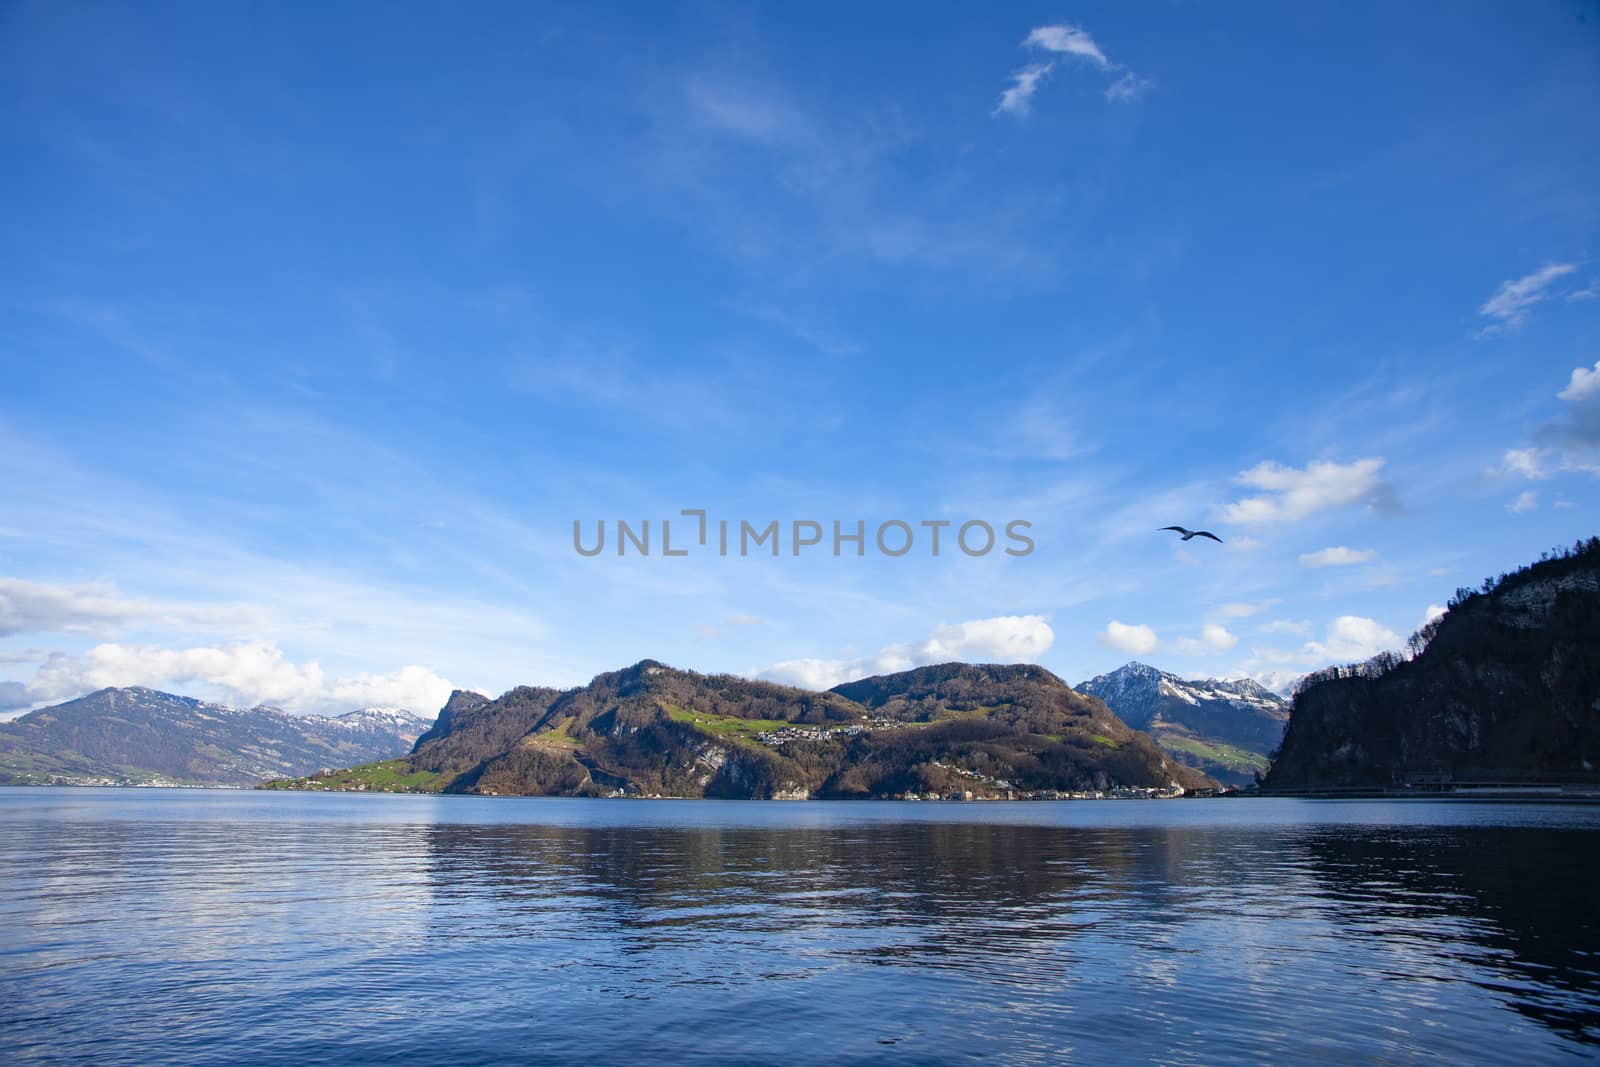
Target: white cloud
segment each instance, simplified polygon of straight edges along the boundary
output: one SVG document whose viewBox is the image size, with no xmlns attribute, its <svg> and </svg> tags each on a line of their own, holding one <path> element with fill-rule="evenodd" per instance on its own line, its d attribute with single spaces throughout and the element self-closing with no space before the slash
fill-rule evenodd
<svg viewBox="0 0 1600 1067">
<path fill-rule="evenodd" d="M 1240 473 L 1236 479 L 1240 484 L 1263 491 L 1261 495 L 1247 497 L 1227 505 L 1222 512 L 1224 520 L 1245 524 L 1262 524 L 1296 521 L 1322 510 L 1355 506 L 1364 506 L 1390 510 L 1396 507 L 1393 489 L 1378 475 L 1385 462 L 1382 458 L 1371 457 L 1345 464 L 1329 461 L 1312 462 L 1303 470 L 1267 461 Z"/>
<path fill-rule="evenodd" d="M 173 626 L 202 625 L 236 629 L 260 623 L 260 613 L 238 606 L 210 606 L 129 598 L 119 595 L 111 584 L 56 585 L 11 578 L 0 578 L 0 637 L 26 633 L 71 633 L 105 637 L 134 626 L 155 625 Z"/>
<path fill-rule="evenodd" d="M 1575 404 L 1600 399 L 1600 360 L 1597 360 L 1592 370 L 1580 366 L 1572 371 L 1568 385 L 1557 394 L 1558 398 Z"/>
<path fill-rule="evenodd" d="M 953 661 L 984 662 L 1033 662 L 1054 643 L 1054 633 L 1043 615 L 993 617 L 941 627 L 921 642 L 888 646 L 875 655 L 850 659 L 802 659 L 780 662 L 752 673 L 757 677 L 812 690 L 824 690 L 845 682 L 880 674 L 892 673 L 923 665 Z"/>
<path fill-rule="evenodd" d="M 1177 643 L 1177 647 L 1180 652 L 1192 655 L 1213 653 L 1226 651 L 1234 647 L 1238 642 L 1238 638 L 1219 623 L 1209 623 L 1204 625 L 1198 638 L 1180 638 Z"/>
<path fill-rule="evenodd" d="M 1444 615 L 1448 609 L 1445 606 L 1436 604 L 1429 604 L 1425 610 L 1424 616 L 1420 625 L 1425 625 Z"/>
<path fill-rule="evenodd" d="M 1347 615 L 1335 618 L 1328 624 L 1323 641 L 1307 640 L 1299 649 L 1283 649 L 1258 645 L 1251 649 L 1252 657 L 1239 668 L 1244 673 L 1259 680 L 1269 673 L 1280 673 L 1296 667 L 1302 672 L 1331 665 L 1363 661 L 1382 651 L 1399 649 L 1404 643 L 1401 636 L 1371 618 Z M 1300 634 L 1310 630 L 1309 623 L 1282 623 L 1263 628 L 1265 632 L 1289 632 Z"/>
<path fill-rule="evenodd" d="M 1324 642 L 1307 642 L 1304 651 L 1310 656 L 1325 663 L 1336 662 L 1353 662 L 1367 659 L 1381 651 L 1398 648 L 1403 642 L 1402 637 L 1370 618 L 1347 615 L 1337 618 L 1329 625 Z"/>
<path fill-rule="evenodd" d="M 1315 568 L 1352 565 L 1370 562 L 1378 557 L 1375 550 L 1357 550 L 1342 546 L 1334 546 L 1311 553 L 1300 554 L 1299 560 L 1302 565 Z"/>
<path fill-rule="evenodd" d="M 1568 294 L 1566 300 L 1576 302 L 1600 298 L 1600 277 L 1592 280 L 1588 286 L 1583 289 L 1574 291 Z"/>
<path fill-rule="evenodd" d="M 1524 491 L 1506 505 L 1507 510 L 1515 514 L 1522 514 L 1537 509 L 1537 494 L 1532 491 Z"/>
<path fill-rule="evenodd" d="M 272 642 L 261 641 L 214 647 L 170 648 L 151 645 L 99 644 L 80 657 L 54 653 L 39 667 L 29 691 L 33 703 L 57 702 L 105 687 L 140 686 L 189 693 L 197 686 L 206 689 L 205 695 L 234 706 L 269 704 L 295 711 L 341 712 L 372 705 L 405 708 L 427 716 L 437 711 L 451 693 L 451 683 L 425 667 L 408 665 L 388 674 L 361 673 L 350 677 L 328 677 L 316 661 L 296 665 Z"/>
<path fill-rule="evenodd" d="M 1024 42 L 1024 46 L 1035 47 L 1051 52 L 1075 56 L 1086 60 L 1104 70 L 1113 70 L 1113 65 L 1090 35 L 1080 28 L 1067 24 L 1041 26 L 1032 30 Z"/>
<path fill-rule="evenodd" d="M 1279 600 L 1275 598 L 1254 603 L 1242 602 L 1226 603 L 1213 610 L 1211 614 L 1217 618 L 1230 619 L 1246 618 L 1261 613 L 1277 604 Z"/>
<path fill-rule="evenodd" d="M 1498 473 L 1517 475 L 1532 480 L 1543 480 L 1549 478 L 1550 472 L 1545 468 L 1546 453 L 1544 449 L 1532 448 L 1507 450 Z"/>
<path fill-rule="evenodd" d="M 1500 466 L 1488 473 L 1499 475 L 1514 475 L 1536 481 L 1547 480 L 1555 471 L 1584 473 L 1600 476 L 1600 360 L 1591 367 L 1579 366 L 1571 371 L 1568 382 L 1555 396 L 1565 404 L 1562 413 L 1537 427 L 1534 446 L 1507 450 Z M 1514 511 L 1529 511 L 1534 505 L 1533 494 L 1524 493 L 1508 506 Z"/>
<path fill-rule="evenodd" d="M 1140 624 L 1129 625 L 1114 620 L 1095 638 L 1101 645 L 1134 655 L 1145 655 L 1155 650 L 1159 643 L 1156 633 L 1148 626 Z"/>
<path fill-rule="evenodd" d="M 1031 109 L 1031 100 L 1043 79 L 1051 69 L 1051 64 L 1034 64 L 1012 73 L 1013 84 L 1003 91 L 995 109 L 995 113 L 1008 113 L 1018 115 L 1027 115 Z"/>
<path fill-rule="evenodd" d="M 1035 27 L 1021 43 L 1024 48 L 1039 50 L 1056 56 L 1084 62 L 1106 74 L 1121 74 L 1104 91 L 1105 99 L 1112 101 L 1130 101 L 1138 98 L 1152 85 L 1151 81 L 1112 61 L 1087 31 L 1079 27 L 1064 23 Z M 1057 66 L 1058 58 L 1045 62 L 1031 64 L 1013 72 L 1011 85 L 1002 92 L 994 112 L 1023 116 L 1030 112 L 1032 99 L 1044 80 Z"/>
<path fill-rule="evenodd" d="M 1477 333 L 1479 337 L 1516 330 L 1525 324 L 1533 305 L 1547 298 L 1546 290 L 1553 282 L 1576 269 L 1576 265 L 1569 263 L 1552 263 L 1520 278 L 1503 282 L 1496 291 L 1479 309 L 1479 315 L 1495 320 Z"/>
<path fill-rule="evenodd" d="M 933 635 L 915 651 L 924 662 L 938 662 L 955 659 L 969 659 L 1004 662 L 1028 661 L 1046 651 L 1054 641 L 1054 632 L 1041 614 L 1024 616 L 1005 616 L 966 622 L 943 628 Z"/>
<path fill-rule="evenodd" d="M 448 699 L 453 687 L 450 682 L 430 669 L 417 665 L 407 665 L 387 674 L 361 673 L 349 678 L 339 678 L 331 681 L 321 702 L 340 711 L 371 706 L 400 708 L 413 711 L 425 717 L 433 716 Z"/>
</svg>

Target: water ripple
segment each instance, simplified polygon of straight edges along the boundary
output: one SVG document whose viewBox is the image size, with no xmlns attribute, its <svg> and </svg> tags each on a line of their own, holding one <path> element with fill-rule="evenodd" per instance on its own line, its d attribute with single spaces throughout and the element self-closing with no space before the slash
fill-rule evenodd
<svg viewBox="0 0 1600 1067">
<path fill-rule="evenodd" d="M 971 805 L 668 804 L 130 791 L 0 790 L 0 931 L 0 1060 L 16 1063 L 490 1063 L 660 1059 L 670 1063 L 1276 1061 L 1312 1063 L 1592 1059 L 1600 1048 L 1600 926 L 1594 914 L 1600 811 L 1540 806 L 1227 802 Z"/>
</svg>

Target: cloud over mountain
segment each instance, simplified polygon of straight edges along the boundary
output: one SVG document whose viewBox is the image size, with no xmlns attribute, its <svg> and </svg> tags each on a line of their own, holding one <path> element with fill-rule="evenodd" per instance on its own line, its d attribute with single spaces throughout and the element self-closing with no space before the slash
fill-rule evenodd
<svg viewBox="0 0 1600 1067">
<path fill-rule="evenodd" d="M 1155 650 L 1160 643 L 1155 631 L 1150 627 L 1142 624 L 1126 624 L 1112 619 L 1096 638 L 1097 642 L 1104 646 L 1133 655 L 1145 655 Z"/>
<path fill-rule="evenodd" d="M 1176 647 L 1181 653 L 1192 655 L 1203 655 L 1226 651 L 1234 647 L 1238 641 L 1237 636 L 1218 623 L 1207 623 L 1202 628 L 1198 637 L 1184 637 L 1177 640 Z"/>
<path fill-rule="evenodd" d="M 872 656 L 849 659 L 799 659 L 780 662 L 754 672 L 752 676 L 812 690 L 828 689 L 843 682 L 948 661 L 1009 663 L 1034 661 L 1054 643 L 1054 633 L 1043 615 L 1024 615 L 972 620 L 939 628 L 921 642 L 891 645 Z"/>
<path fill-rule="evenodd" d="M 208 647 L 173 648 L 151 645 L 101 643 L 81 655 L 53 654 L 39 667 L 32 683 L 26 686 L 26 705 L 68 699 L 100 688 L 133 686 L 188 691 L 197 688 L 237 706 L 269 704 L 296 711 L 338 712 L 366 706 L 398 707 L 429 715 L 443 705 L 453 687 L 449 681 L 424 666 L 408 665 L 386 674 L 364 673 L 330 678 L 316 661 L 297 664 L 286 657 L 274 642 L 260 641 Z"/>
</svg>

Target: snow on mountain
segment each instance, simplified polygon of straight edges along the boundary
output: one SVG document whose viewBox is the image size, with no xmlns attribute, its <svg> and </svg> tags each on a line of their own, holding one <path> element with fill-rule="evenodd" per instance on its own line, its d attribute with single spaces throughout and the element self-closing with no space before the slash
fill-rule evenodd
<svg viewBox="0 0 1600 1067">
<path fill-rule="evenodd" d="M 268 706 L 240 709 L 141 687 L 106 688 L 65 703 L 35 710 L 0 726 L 0 784 L 211 784 L 246 785 L 269 778 L 296 777 L 326 767 L 349 766 L 404 755 L 428 726 L 428 721 L 396 708 L 365 708 L 336 717 L 296 715 Z"/>
<path fill-rule="evenodd" d="M 419 716 L 409 710 L 395 707 L 374 706 L 357 709 L 332 718 L 331 722 L 353 728 L 388 728 L 402 732 L 415 726 L 419 732 L 426 730 L 432 719 Z"/>
<path fill-rule="evenodd" d="M 1288 717 L 1289 701 L 1251 679 L 1184 679 L 1143 663 L 1134 662 L 1075 686 L 1080 693 L 1100 699 L 1131 727 L 1149 732 L 1168 753 L 1223 780 L 1243 784 L 1253 779 L 1254 771 L 1265 769 L 1267 756 L 1279 743 Z"/>
</svg>

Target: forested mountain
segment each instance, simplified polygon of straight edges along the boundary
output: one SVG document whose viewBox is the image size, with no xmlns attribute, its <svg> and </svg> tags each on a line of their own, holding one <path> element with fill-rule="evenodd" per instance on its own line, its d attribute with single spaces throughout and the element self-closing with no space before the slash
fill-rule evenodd
<svg viewBox="0 0 1600 1067">
<path fill-rule="evenodd" d="M 1077 691 L 1100 699 L 1130 727 L 1148 732 L 1162 749 L 1178 761 L 1197 768 L 1224 783 L 1237 786 L 1250 785 L 1269 765 L 1268 755 L 1279 746 L 1288 718 L 1289 701 L 1250 680 L 1186 680 L 1141 663 L 1133 662 L 1077 685 Z"/>
<path fill-rule="evenodd" d="M 40 709 L 0 726 L 0 784 L 138 784 L 145 783 L 250 785 L 264 780 L 404 754 L 426 727 L 428 721 L 398 709 L 366 708 L 337 717 L 292 715 L 274 708 L 237 709 L 139 687 L 103 689 L 57 706 Z"/>
<path fill-rule="evenodd" d="M 1479 590 L 1459 589 L 1446 614 L 1412 637 L 1413 659 L 1387 654 L 1365 664 L 1330 669 L 1308 676 L 1297 692 L 1288 731 L 1264 787 L 1271 790 L 1390 786 L 1440 781 L 1547 782 L 1600 781 L 1600 537 L 1510 574 L 1486 581 Z"/>
<path fill-rule="evenodd" d="M 307 788 L 360 788 L 505 794 L 710 796 L 763 798 L 858 797 L 969 793 L 979 796 L 1134 788 L 1204 788 L 1216 783 L 1165 756 L 1146 735 L 1131 730 L 1098 701 L 1083 697 L 1041 667 L 948 664 L 858 681 L 821 694 L 728 675 L 707 676 L 645 661 L 567 692 L 520 687 L 495 700 L 456 692 L 436 725 L 407 758 L 279 785 Z"/>
</svg>

